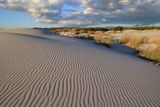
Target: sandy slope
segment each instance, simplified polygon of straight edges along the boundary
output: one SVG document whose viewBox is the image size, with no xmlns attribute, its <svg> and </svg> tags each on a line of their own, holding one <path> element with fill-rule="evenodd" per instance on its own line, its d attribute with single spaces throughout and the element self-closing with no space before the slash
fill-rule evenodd
<svg viewBox="0 0 160 107">
<path fill-rule="evenodd" d="M 10 33 L 0 33 L 0 107 L 160 107 L 160 68 L 156 66 L 147 63 L 142 60 L 126 55 L 114 52 L 112 50 L 101 47 L 85 42 L 84 43 L 76 39 L 72 39 L 63 37 L 53 36 L 45 36 L 40 30 L 25 29 L 18 31 L 4 31 Z"/>
</svg>

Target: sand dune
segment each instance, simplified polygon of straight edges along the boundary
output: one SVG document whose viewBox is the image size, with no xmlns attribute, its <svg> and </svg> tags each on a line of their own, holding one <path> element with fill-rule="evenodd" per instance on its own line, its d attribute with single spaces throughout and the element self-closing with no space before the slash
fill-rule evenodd
<svg viewBox="0 0 160 107">
<path fill-rule="evenodd" d="M 85 42 L 85 43 L 73 38 L 68 38 L 56 36 L 57 35 L 49 36 L 44 34 L 39 30 L 25 29 L 25 31 L 21 30 L 4 31 L 0 31 L 0 101 L 0 107 L 160 107 L 160 68 L 137 58 L 112 51 L 113 50 L 108 49 Z"/>
</svg>

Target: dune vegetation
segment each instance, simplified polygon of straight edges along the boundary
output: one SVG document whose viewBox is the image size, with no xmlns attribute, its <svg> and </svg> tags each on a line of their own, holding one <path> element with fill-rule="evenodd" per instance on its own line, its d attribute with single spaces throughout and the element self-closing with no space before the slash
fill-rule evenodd
<svg viewBox="0 0 160 107">
<path fill-rule="evenodd" d="M 148 37 L 144 36 L 140 37 L 136 36 L 132 37 L 128 36 L 123 36 L 122 38 L 121 36 L 120 43 L 125 44 L 132 48 L 136 49 L 139 56 L 149 60 L 159 62 L 160 60 L 160 36 L 158 37 L 159 36 Z"/>
<path fill-rule="evenodd" d="M 108 47 L 109 47 L 115 42 L 126 45 L 127 46 L 133 49 L 138 53 L 136 54 L 142 58 L 149 60 L 153 62 L 160 63 L 160 35 L 157 34 L 160 34 L 160 27 L 114 27 L 112 28 L 56 28 L 52 29 L 52 31 L 61 35 L 62 35 L 84 39 L 92 39 L 97 44 L 102 44 Z"/>
</svg>

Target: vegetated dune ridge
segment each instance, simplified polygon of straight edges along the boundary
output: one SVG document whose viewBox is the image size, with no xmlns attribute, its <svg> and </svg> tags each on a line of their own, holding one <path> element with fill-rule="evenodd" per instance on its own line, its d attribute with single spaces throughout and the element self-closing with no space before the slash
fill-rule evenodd
<svg viewBox="0 0 160 107">
<path fill-rule="evenodd" d="M 10 30 L 0 33 L 0 107 L 160 107 L 160 68 L 151 64 L 147 63 L 140 59 L 135 58 L 131 56 L 118 53 L 112 51 L 112 50 L 97 46 L 86 42 L 84 43 L 78 40 L 73 38 L 69 38 L 61 37 L 55 35 L 51 36 L 44 35 L 40 30 L 24 29 L 19 29 L 16 31 Z"/>
</svg>

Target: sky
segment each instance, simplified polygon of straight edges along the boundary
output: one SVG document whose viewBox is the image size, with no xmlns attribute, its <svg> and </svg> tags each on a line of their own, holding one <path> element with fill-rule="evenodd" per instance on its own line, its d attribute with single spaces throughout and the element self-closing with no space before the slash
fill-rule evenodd
<svg viewBox="0 0 160 107">
<path fill-rule="evenodd" d="M 28 13 L 13 11 L 4 9 L 0 9 L 0 28 L 21 28 L 21 27 L 25 28 L 40 27 L 49 27 L 52 25 L 48 25 L 36 22 L 34 17 L 31 17 Z"/>
<path fill-rule="evenodd" d="M 0 28 L 17 28 L 24 27 L 22 28 L 35 27 L 76 27 L 103 26 L 128 25 L 128 26 L 143 25 L 160 25 L 160 0 L 0 0 Z"/>
</svg>

